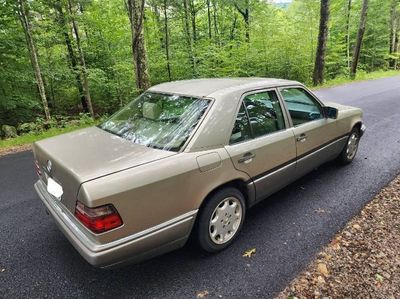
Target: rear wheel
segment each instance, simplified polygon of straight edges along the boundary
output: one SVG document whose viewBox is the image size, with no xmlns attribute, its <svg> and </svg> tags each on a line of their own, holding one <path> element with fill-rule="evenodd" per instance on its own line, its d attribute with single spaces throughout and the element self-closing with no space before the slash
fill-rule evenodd
<svg viewBox="0 0 400 299">
<path fill-rule="evenodd" d="M 202 209 L 201 209 L 197 223 L 197 241 L 202 249 L 208 252 L 217 252 L 224 249 L 234 242 L 242 227 L 245 217 L 245 201 L 242 193 L 234 188 L 228 187 L 218 191 L 209 198 Z"/>
<path fill-rule="evenodd" d="M 345 146 L 338 158 L 339 162 L 345 165 L 351 163 L 354 159 L 356 155 L 358 148 L 360 137 L 360 132 L 358 128 L 353 128 L 353 130 L 352 130 Z"/>
</svg>

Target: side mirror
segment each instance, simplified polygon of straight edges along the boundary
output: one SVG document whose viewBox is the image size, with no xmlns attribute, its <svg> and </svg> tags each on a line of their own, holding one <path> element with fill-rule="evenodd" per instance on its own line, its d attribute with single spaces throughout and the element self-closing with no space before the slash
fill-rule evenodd
<svg viewBox="0 0 400 299">
<path fill-rule="evenodd" d="M 338 113 L 338 109 L 331 107 L 329 107 L 325 106 L 324 108 L 323 106 L 323 111 L 326 118 L 337 119 Z"/>
</svg>

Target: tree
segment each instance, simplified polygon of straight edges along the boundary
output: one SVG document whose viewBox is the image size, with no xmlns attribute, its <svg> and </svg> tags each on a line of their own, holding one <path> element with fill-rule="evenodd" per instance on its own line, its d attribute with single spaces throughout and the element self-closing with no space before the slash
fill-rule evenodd
<svg viewBox="0 0 400 299">
<path fill-rule="evenodd" d="M 320 19 L 319 32 L 318 43 L 315 62 L 313 78 L 313 84 L 315 85 L 322 84 L 324 80 L 325 56 L 328 34 L 329 9 L 329 0 L 321 0 L 320 13 Z"/>
<path fill-rule="evenodd" d="M 400 0 L 392 0 L 390 12 L 390 29 L 389 52 L 390 56 L 389 65 L 391 68 L 396 69 L 397 67 L 397 59 L 398 61 L 397 53 L 399 50 L 399 42 L 400 20 L 400 14 L 399 10 Z"/>
<path fill-rule="evenodd" d="M 145 0 L 127 0 L 127 7 L 128 13 L 131 29 L 131 43 L 135 72 L 136 86 L 139 92 L 142 92 L 150 87 L 150 80 L 148 70 L 148 66 L 145 45 L 143 30 L 143 24 L 145 9 Z"/>
<path fill-rule="evenodd" d="M 241 6 L 238 2 L 234 2 L 235 7 L 237 10 L 242 16 L 245 23 L 245 38 L 246 42 L 250 43 L 250 7 L 249 0 L 244 0 Z"/>
<path fill-rule="evenodd" d="M 31 24 L 29 18 L 29 11 L 25 0 L 18 0 L 18 13 L 20 20 L 21 24 L 23 28 L 29 53 L 30 53 L 30 58 L 35 77 L 39 92 L 46 120 L 50 120 L 50 113 L 47 100 L 44 83 L 43 81 L 41 69 L 39 63 L 37 50 L 35 44 L 32 33 Z"/>
<path fill-rule="evenodd" d="M 312 84 L 314 80 L 321 82 L 350 73 L 356 56 L 352 53 L 357 48 L 362 49 L 358 55 L 358 68 L 368 72 L 390 68 L 399 68 L 400 0 L 373 0 L 368 2 L 368 19 L 362 41 L 358 47 L 356 37 L 359 30 L 362 1 L 346 0 L 329 1 L 329 37 L 324 36 L 321 24 L 321 0 L 296 0 L 284 7 L 271 0 L 123 0 L 98 1 L 88 0 L 0 0 L 0 123 L 15 125 L 34 121 L 38 116 L 45 115 L 42 94 L 46 99 L 52 116 L 74 116 L 82 110 L 89 111 L 86 98 L 90 98 L 97 115 L 111 114 L 150 85 L 168 81 L 200 77 L 248 77 L 252 76 L 286 78 Z M 19 8 L 21 2 L 25 5 L 30 30 L 26 30 L 26 21 Z M 35 66 L 40 66 L 37 73 Z M 41 78 L 36 79 L 38 72 Z M 68 1 L 72 9 L 70 13 Z"/>
<path fill-rule="evenodd" d="M 189 7 L 188 0 L 183 0 L 184 18 L 184 23 L 186 38 L 188 47 L 189 57 L 192 68 L 193 73 L 192 73 L 194 77 L 197 77 L 196 62 L 194 51 L 193 40 L 192 35 L 190 31 L 189 20 Z"/>
<path fill-rule="evenodd" d="M 352 63 L 350 73 L 351 78 L 355 78 L 359 61 L 362 44 L 365 31 L 366 23 L 368 8 L 368 0 L 363 0 L 359 27 L 356 42 L 354 49 L 354 51 Z"/>
<path fill-rule="evenodd" d="M 211 6 L 210 0 L 206 0 L 207 8 L 207 13 L 208 27 L 208 31 L 209 39 L 213 38 L 212 37 L 212 30 L 211 26 L 212 28 L 211 21 L 211 15 L 210 4 Z"/>
<path fill-rule="evenodd" d="M 346 25 L 346 50 L 347 66 L 350 71 L 350 65 L 351 61 L 350 56 L 350 22 L 351 12 L 352 0 L 348 0 L 347 6 Z"/>
<path fill-rule="evenodd" d="M 68 0 L 68 8 L 72 25 L 73 30 L 79 57 L 80 67 L 80 71 L 83 83 L 83 90 L 85 97 L 86 102 L 86 106 L 88 110 L 92 117 L 95 117 L 94 113 L 91 100 L 88 78 L 86 64 L 84 54 L 81 45 L 80 35 L 77 22 L 76 21 L 74 15 L 72 1 Z"/>
<path fill-rule="evenodd" d="M 78 89 L 80 101 L 84 112 L 90 113 L 88 107 L 84 91 L 80 73 L 77 59 L 75 53 L 73 49 L 72 41 L 69 32 L 69 27 L 67 23 L 63 9 L 60 0 L 54 3 L 54 8 L 58 13 L 57 18 L 57 22 L 59 23 L 65 43 L 67 49 L 69 65 L 76 78 L 76 84 Z"/>
<path fill-rule="evenodd" d="M 168 19 L 167 10 L 168 6 L 167 4 L 167 0 L 163 0 L 164 21 L 164 25 L 165 43 L 165 53 L 167 65 L 168 79 L 170 82 L 172 78 L 171 73 L 170 59 L 169 50 L 169 40 L 168 23 Z"/>
</svg>

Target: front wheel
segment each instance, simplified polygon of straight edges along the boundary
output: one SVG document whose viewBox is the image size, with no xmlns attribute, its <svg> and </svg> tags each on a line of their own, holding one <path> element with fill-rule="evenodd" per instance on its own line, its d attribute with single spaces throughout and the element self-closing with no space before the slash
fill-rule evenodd
<svg viewBox="0 0 400 299">
<path fill-rule="evenodd" d="M 217 252 L 223 250 L 231 244 L 238 235 L 242 227 L 245 217 L 245 201 L 242 193 L 234 188 L 228 187 L 218 191 L 209 198 L 200 212 L 197 224 L 197 239 L 199 244 L 202 249 L 208 252 Z"/>
<path fill-rule="evenodd" d="M 358 148 L 360 137 L 360 132 L 358 128 L 353 128 L 348 139 L 346 144 L 343 150 L 339 156 L 338 159 L 340 163 L 345 165 L 351 163 L 354 159 L 356 155 Z"/>
</svg>

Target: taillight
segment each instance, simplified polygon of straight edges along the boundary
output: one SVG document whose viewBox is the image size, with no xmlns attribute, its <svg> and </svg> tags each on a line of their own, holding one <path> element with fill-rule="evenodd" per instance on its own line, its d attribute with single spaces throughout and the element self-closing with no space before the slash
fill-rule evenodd
<svg viewBox="0 0 400 299">
<path fill-rule="evenodd" d="M 78 220 L 85 226 L 95 233 L 101 233 L 118 227 L 122 225 L 122 220 L 120 216 L 117 211 L 112 204 L 110 204 L 93 208 L 89 208 L 82 203 L 78 201 L 77 202 L 75 210 L 75 215 Z"/>
<path fill-rule="evenodd" d="M 39 177 L 42 175 L 40 168 L 40 166 L 37 160 L 35 160 L 35 162 L 36 172 Z"/>
</svg>

